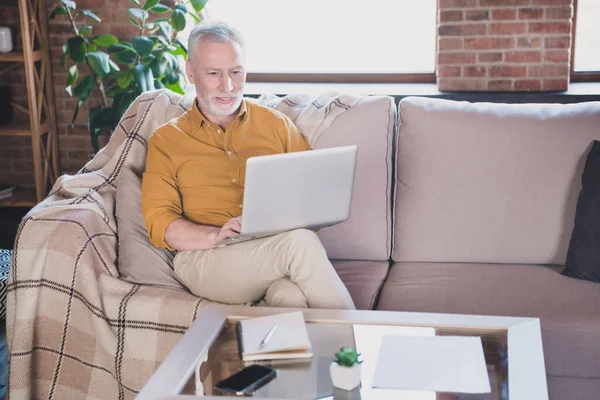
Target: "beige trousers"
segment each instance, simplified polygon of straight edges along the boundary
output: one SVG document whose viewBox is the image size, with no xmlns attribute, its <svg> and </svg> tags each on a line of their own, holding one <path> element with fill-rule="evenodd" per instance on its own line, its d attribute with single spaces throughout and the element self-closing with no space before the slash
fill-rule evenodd
<svg viewBox="0 0 600 400">
<path fill-rule="evenodd" d="M 277 307 L 286 307 L 342 309 L 355 309 L 352 299 L 327 257 L 326 252 L 316 234 L 310 230 L 300 229 L 268 237 L 244 242 L 216 249 L 186 252 L 179 252 L 174 259 L 174 270 L 177 275 L 193 294 L 217 302 L 229 304 L 245 304 L 258 301 L 264 298 L 268 306 Z"/>
</svg>

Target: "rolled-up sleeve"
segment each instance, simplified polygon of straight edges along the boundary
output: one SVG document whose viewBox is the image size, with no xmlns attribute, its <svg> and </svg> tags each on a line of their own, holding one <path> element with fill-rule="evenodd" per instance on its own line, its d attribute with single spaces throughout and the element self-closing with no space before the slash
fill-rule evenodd
<svg viewBox="0 0 600 400">
<path fill-rule="evenodd" d="M 142 190 L 142 212 L 150 240 L 154 246 L 171 250 L 175 250 L 168 245 L 165 240 L 165 232 L 169 224 L 177 219 L 182 218 L 182 202 L 176 179 L 176 166 L 168 153 L 168 146 L 159 129 L 149 140 L 146 164 L 146 170 L 143 175 Z"/>
</svg>

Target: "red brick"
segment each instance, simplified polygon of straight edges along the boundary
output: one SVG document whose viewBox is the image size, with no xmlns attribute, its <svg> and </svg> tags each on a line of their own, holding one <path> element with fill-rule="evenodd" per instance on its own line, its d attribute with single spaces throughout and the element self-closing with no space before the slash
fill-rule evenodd
<svg viewBox="0 0 600 400">
<path fill-rule="evenodd" d="M 541 62 L 541 51 L 512 51 L 505 53 L 505 62 L 522 63 Z"/>
<path fill-rule="evenodd" d="M 561 62 L 564 63 L 568 63 L 570 59 L 570 55 L 569 50 L 565 49 L 567 50 L 548 50 L 544 52 L 544 61 L 553 63 L 557 63 Z"/>
<path fill-rule="evenodd" d="M 572 7 L 550 7 L 545 9 L 545 19 L 550 20 L 554 20 L 569 19 L 572 17 L 573 13 Z"/>
<path fill-rule="evenodd" d="M 571 31 L 571 22 L 529 22 L 529 33 L 538 33 L 561 34 L 569 34 Z"/>
<path fill-rule="evenodd" d="M 569 68 L 567 64 L 563 65 L 546 65 L 528 66 L 528 77 L 560 77 L 569 75 Z"/>
<path fill-rule="evenodd" d="M 495 52 L 491 53 L 479 53 L 478 56 L 478 62 L 480 63 L 484 63 L 499 62 L 503 60 L 503 53 L 499 52 Z"/>
<path fill-rule="evenodd" d="M 492 12 L 492 20 L 515 20 L 517 16 L 517 10 L 513 8 L 508 8 L 504 9 L 493 9 Z"/>
<path fill-rule="evenodd" d="M 549 37 L 545 38 L 545 48 L 552 49 L 560 48 L 564 48 L 568 49 L 570 47 L 571 39 L 571 38 L 567 36 L 568 37 Z"/>
<path fill-rule="evenodd" d="M 523 22 L 519 22 L 517 23 L 491 23 L 489 26 L 489 34 L 509 35 L 520 34 L 527 32 L 527 24 Z"/>
<path fill-rule="evenodd" d="M 487 67 L 483 66 L 466 66 L 468 67 L 464 67 L 464 76 L 467 77 L 482 77 L 486 76 Z"/>
<path fill-rule="evenodd" d="M 442 65 L 445 64 L 475 64 L 475 53 L 455 52 L 457 53 L 442 53 L 438 55 L 438 64 Z"/>
<path fill-rule="evenodd" d="M 478 0 L 439 0 L 439 7 L 440 9 L 451 8 L 472 8 L 477 7 L 478 3 L 477 5 Z"/>
<path fill-rule="evenodd" d="M 437 76 L 440 77 L 460 77 L 461 75 L 461 67 L 457 66 L 440 66 L 437 71 Z"/>
<path fill-rule="evenodd" d="M 570 5 L 572 0 L 532 0 L 532 4 L 535 6 L 568 6 Z"/>
<path fill-rule="evenodd" d="M 463 19 L 463 11 L 457 10 L 441 10 L 440 13 L 440 22 L 458 21 L 462 21 Z"/>
<path fill-rule="evenodd" d="M 512 81 L 507 79 L 503 79 L 505 80 L 490 80 L 488 83 L 488 90 L 491 91 L 510 91 L 512 88 Z"/>
<path fill-rule="evenodd" d="M 491 66 L 489 71 L 491 77 L 523 77 L 527 76 L 527 67 L 523 66 Z"/>
<path fill-rule="evenodd" d="M 484 79 L 453 79 L 449 78 L 447 79 L 443 79 L 438 82 L 438 87 L 440 91 L 483 91 L 487 89 L 487 81 Z"/>
<path fill-rule="evenodd" d="M 485 7 L 501 7 L 520 6 L 529 5 L 531 4 L 531 0 L 480 0 L 480 6 Z"/>
<path fill-rule="evenodd" d="M 544 79 L 542 83 L 542 88 L 543 90 L 552 91 L 564 91 L 568 89 L 568 78 L 564 78 L 566 79 Z"/>
<path fill-rule="evenodd" d="M 464 36 L 481 35 L 485 34 L 487 30 L 485 24 L 481 23 L 482 24 L 472 24 L 450 25 L 443 25 L 439 26 L 438 30 L 439 36 Z"/>
<path fill-rule="evenodd" d="M 475 38 L 464 38 L 464 45 L 465 49 L 473 49 L 482 50 L 495 49 L 493 50 L 502 49 L 509 49 L 514 48 L 515 43 L 514 38 L 508 37 L 479 37 Z"/>
<path fill-rule="evenodd" d="M 451 50 L 455 50 L 462 49 L 463 47 L 463 39 L 461 38 L 440 38 L 438 42 L 440 51 Z"/>
<path fill-rule="evenodd" d="M 544 16 L 544 9 L 542 8 L 521 8 L 523 9 L 519 9 L 519 19 L 524 20 L 531 20 L 542 19 Z"/>
<path fill-rule="evenodd" d="M 542 47 L 542 38 L 538 37 L 519 37 L 517 40 L 517 47 L 522 48 L 538 48 Z"/>
<path fill-rule="evenodd" d="M 489 20 L 490 18 L 489 10 L 467 10 L 465 13 L 465 19 L 471 21 L 476 21 Z"/>
<path fill-rule="evenodd" d="M 520 91 L 539 91 L 541 88 L 541 82 L 538 80 L 526 79 L 528 80 L 516 80 L 514 83 L 514 89 Z"/>
</svg>

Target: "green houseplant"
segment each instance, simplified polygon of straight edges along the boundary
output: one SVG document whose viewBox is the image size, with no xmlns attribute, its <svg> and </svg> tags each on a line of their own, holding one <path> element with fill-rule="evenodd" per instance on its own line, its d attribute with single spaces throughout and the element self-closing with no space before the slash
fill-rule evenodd
<svg viewBox="0 0 600 400">
<path fill-rule="evenodd" d="M 69 20 L 73 33 L 63 46 L 63 54 L 60 61 L 61 68 L 68 67 L 68 76 L 65 89 L 72 97 L 76 97 L 78 101 L 73 113 L 72 123 L 74 123 L 81 107 L 95 90 L 100 94 L 101 104 L 90 108 L 88 118 L 88 127 L 94 152 L 99 151 L 98 137 L 103 130 L 114 130 L 126 110 L 136 97 L 145 91 L 162 88 L 166 88 L 181 94 L 186 81 L 185 73 L 180 67 L 180 57 L 187 57 L 187 48 L 178 38 L 178 33 L 185 29 L 187 14 L 200 23 L 200 13 L 209 0 L 169 0 L 169 5 L 162 4 L 157 0 L 130 0 L 133 6 L 128 9 L 127 19 L 139 33 L 129 41 L 110 34 L 93 35 L 93 22 L 100 23 L 101 19 L 90 10 L 79 10 L 75 0 L 61 0 L 51 13 L 50 20 L 60 16 Z"/>
<path fill-rule="evenodd" d="M 335 353 L 335 358 L 330 367 L 330 374 L 333 385 L 335 387 L 343 390 L 350 391 L 360 385 L 361 379 L 361 365 L 362 361 L 358 359 L 360 355 L 354 348 L 348 347 L 342 347 L 339 352 Z"/>
</svg>

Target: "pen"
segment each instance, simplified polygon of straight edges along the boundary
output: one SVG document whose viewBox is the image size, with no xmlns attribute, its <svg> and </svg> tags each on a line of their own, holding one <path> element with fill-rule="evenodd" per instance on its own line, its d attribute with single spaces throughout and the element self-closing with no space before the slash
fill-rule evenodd
<svg viewBox="0 0 600 400">
<path fill-rule="evenodd" d="M 270 330 L 262 341 L 260 345 L 260 348 L 264 348 L 268 343 L 271 339 L 277 327 L 277 325 L 274 325 Z"/>
</svg>

